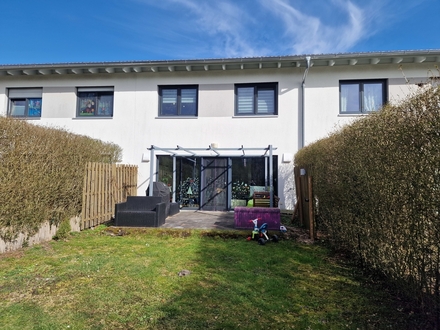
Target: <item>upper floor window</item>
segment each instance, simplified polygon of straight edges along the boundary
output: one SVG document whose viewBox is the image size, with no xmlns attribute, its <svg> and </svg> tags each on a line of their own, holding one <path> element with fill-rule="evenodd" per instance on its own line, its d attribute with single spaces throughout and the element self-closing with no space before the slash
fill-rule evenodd
<svg viewBox="0 0 440 330">
<path fill-rule="evenodd" d="M 345 81 L 340 81 L 340 114 L 356 114 L 373 112 L 379 110 L 387 102 L 387 85 L 386 80 L 349 80 Z"/>
<path fill-rule="evenodd" d="M 181 86 L 159 86 L 159 116 L 197 116 L 198 110 L 198 86 L 192 85 L 183 85 Z"/>
<path fill-rule="evenodd" d="M 277 90 L 278 86 L 277 83 L 258 83 L 254 84 L 235 84 L 235 115 L 277 115 Z"/>
<path fill-rule="evenodd" d="M 89 117 L 93 116 L 108 117 L 113 117 L 113 103 L 114 91 L 113 87 L 88 87 L 86 88 L 78 88 L 77 91 L 78 102 L 77 109 L 77 117 Z"/>
<path fill-rule="evenodd" d="M 21 88 L 19 89 L 9 89 L 8 93 L 9 99 L 9 104 L 8 115 L 12 117 L 25 118 L 40 118 L 42 109 L 42 88 Z"/>
</svg>

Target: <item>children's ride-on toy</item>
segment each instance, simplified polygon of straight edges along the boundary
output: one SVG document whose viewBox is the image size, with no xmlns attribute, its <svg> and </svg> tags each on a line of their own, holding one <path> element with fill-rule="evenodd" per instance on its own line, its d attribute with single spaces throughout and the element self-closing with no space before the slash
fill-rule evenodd
<svg viewBox="0 0 440 330">
<path fill-rule="evenodd" d="M 259 218 L 257 218 L 253 220 L 248 221 L 254 223 L 254 227 L 252 232 L 252 236 L 248 236 L 248 240 L 257 240 L 258 244 L 263 245 L 265 245 L 267 241 L 279 242 L 279 239 L 277 235 L 273 235 L 270 240 L 269 237 L 267 227 L 268 227 L 267 223 L 263 223 L 259 228 L 258 225 L 258 220 L 262 220 Z"/>
</svg>

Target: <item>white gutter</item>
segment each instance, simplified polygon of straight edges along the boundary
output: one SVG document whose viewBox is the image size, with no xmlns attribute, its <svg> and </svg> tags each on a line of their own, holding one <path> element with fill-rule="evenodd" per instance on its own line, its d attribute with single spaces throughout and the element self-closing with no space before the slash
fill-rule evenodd
<svg viewBox="0 0 440 330">
<path fill-rule="evenodd" d="M 305 118 L 304 120 L 305 114 L 305 83 L 309 69 L 311 65 L 311 57 L 307 55 L 306 60 L 306 69 L 305 69 L 302 81 L 301 90 L 301 107 L 299 115 L 300 132 L 299 137 L 299 148 L 297 149 L 301 149 L 304 147 L 305 141 Z"/>
</svg>

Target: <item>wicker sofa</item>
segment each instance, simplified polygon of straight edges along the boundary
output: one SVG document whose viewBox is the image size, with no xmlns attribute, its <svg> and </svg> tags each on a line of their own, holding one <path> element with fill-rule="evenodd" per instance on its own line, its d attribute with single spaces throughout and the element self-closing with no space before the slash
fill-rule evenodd
<svg viewBox="0 0 440 330">
<path fill-rule="evenodd" d="M 153 182 L 153 196 L 162 198 L 162 202 L 166 203 L 166 217 L 171 216 L 176 214 L 180 212 L 180 207 L 178 203 L 174 203 L 170 202 L 171 197 L 169 188 L 165 183 L 161 182 Z M 146 196 L 149 196 L 149 187 L 146 191 Z"/>
<path fill-rule="evenodd" d="M 115 226 L 142 227 L 158 227 L 164 224 L 167 216 L 166 211 L 166 203 L 162 202 L 162 197 L 158 197 L 128 196 L 126 202 L 115 204 Z"/>
</svg>

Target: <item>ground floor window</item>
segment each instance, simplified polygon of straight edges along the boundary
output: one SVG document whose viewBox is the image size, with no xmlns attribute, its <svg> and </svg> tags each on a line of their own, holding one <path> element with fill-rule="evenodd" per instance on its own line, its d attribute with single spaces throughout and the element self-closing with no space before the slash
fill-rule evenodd
<svg viewBox="0 0 440 330">
<path fill-rule="evenodd" d="M 173 186 L 173 158 L 170 156 L 158 156 L 158 181 L 163 182 L 169 186 L 171 192 L 175 192 L 175 198 L 176 202 L 180 203 L 181 207 L 192 208 L 199 208 L 200 168 L 200 158 L 176 157 L 176 184 Z"/>
<path fill-rule="evenodd" d="M 270 183 L 269 162 L 268 157 L 232 157 L 228 158 L 194 157 L 176 157 L 176 163 L 175 184 L 173 184 L 173 156 L 158 156 L 158 175 L 157 180 L 166 183 L 174 194 L 175 200 L 182 208 L 212 210 L 225 210 L 240 206 L 251 206 L 253 192 L 269 190 Z M 273 156 L 273 178 L 274 194 L 277 195 L 277 156 Z"/>
<path fill-rule="evenodd" d="M 268 163 L 265 158 L 261 157 L 255 158 L 232 158 L 232 183 L 231 204 L 231 208 L 238 206 L 248 206 L 252 201 L 252 196 L 255 191 L 264 191 L 269 189 L 270 178 L 265 174 L 268 173 Z"/>
</svg>

